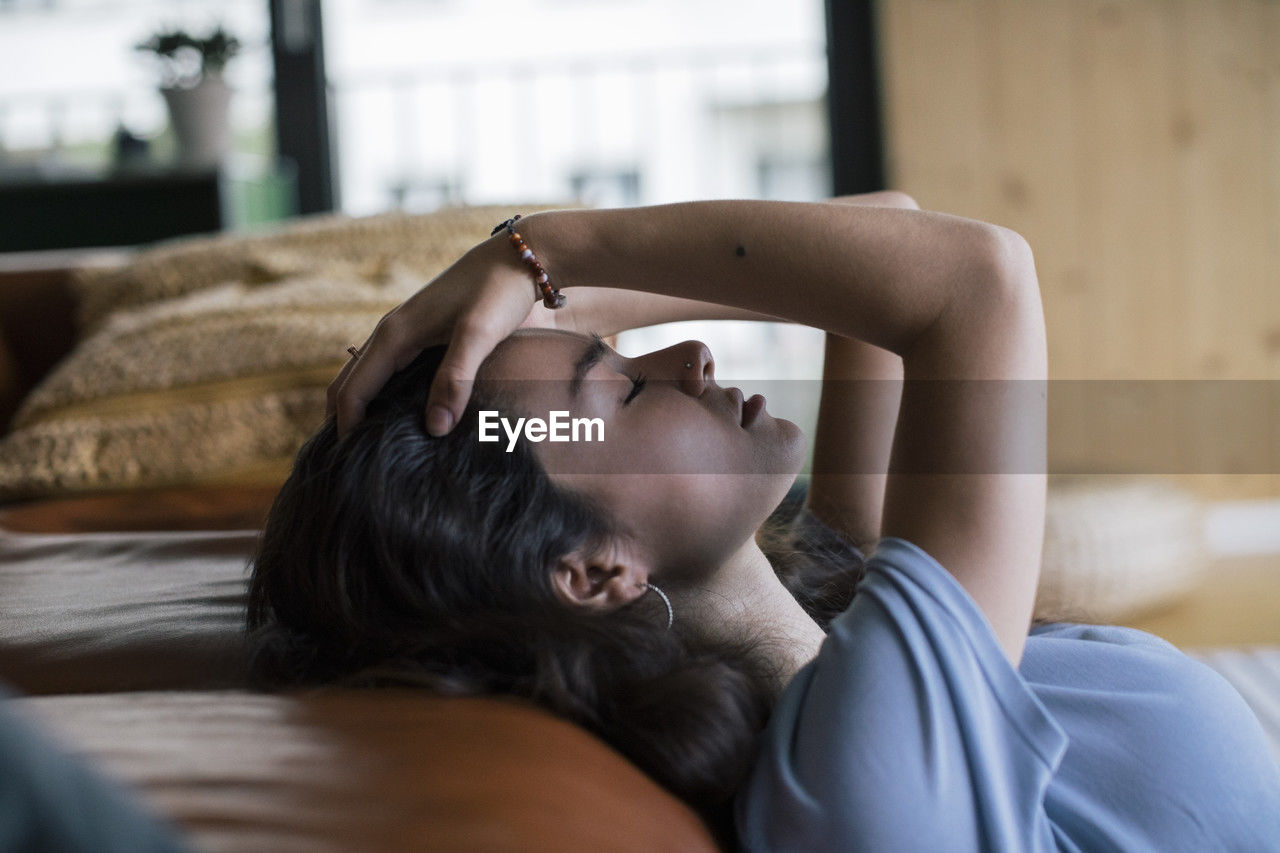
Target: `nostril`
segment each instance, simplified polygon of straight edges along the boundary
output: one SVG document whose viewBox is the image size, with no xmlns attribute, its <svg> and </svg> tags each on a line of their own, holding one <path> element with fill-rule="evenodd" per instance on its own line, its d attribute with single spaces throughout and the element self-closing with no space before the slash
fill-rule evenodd
<svg viewBox="0 0 1280 853">
<path fill-rule="evenodd" d="M 702 373 L 705 378 L 710 379 L 714 374 L 715 363 L 712 353 L 705 343 L 698 342 L 699 352 L 699 357 L 702 362 Z"/>
<path fill-rule="evenodd" d="M 688 383 L 689 394 L 701 395 L 707 385 L 713 384 L 715 362 L 709 349 L 702 341 L 691 340 L 678 345 L 681 356 L 675 366 L 681 378 Z"/>
</svg>

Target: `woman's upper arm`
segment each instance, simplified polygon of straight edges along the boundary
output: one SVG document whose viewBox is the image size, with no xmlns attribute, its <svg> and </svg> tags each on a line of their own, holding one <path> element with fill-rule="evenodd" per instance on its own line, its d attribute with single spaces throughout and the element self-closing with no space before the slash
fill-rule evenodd
<svg viewBox="0 0 1280 853">
<path fill-rule="evenodd" d="M 814 441 L 813 468 L 806 495 L 806 507 L 825 524 L 843 534 L 865 552 L 869 552 L 879 538 L 888 460 L 897 417 L 903 369 L 901 356 L 862 340 L 827 333 L 825 337 L 822 388 Z M 830 203 L 919 210 L 919 204 L 904 191 L 888 190 L 832 198 Z"/>
<path fill-rule="evenodd" d="M 904 357 L 904 385 L 887 478 L 881 536 L 901 538 L 920 546 L 951 572 L 980 607 L 1014 666 L 1018 664 L 1031 620 L 1043 546 L 1046 480 L 1046 398 L 1047 360 L 1043 314 L 1031 251 L 1019 235 L 1001 228 L 1004 238 L 993 253 L 986 281 L 960 289 L 930 330 Z"/>
<path fill-rule="evenodd" d="M 886 476 L 903 380 L 903 363 L 900 356 L 864 341 L 827 333 L 825 338 L 822 385 L 814 443 L 812 469 L 805 504 L 823 522 L 847 537 L 865 552 L 879 539 Z"/>
</svg>

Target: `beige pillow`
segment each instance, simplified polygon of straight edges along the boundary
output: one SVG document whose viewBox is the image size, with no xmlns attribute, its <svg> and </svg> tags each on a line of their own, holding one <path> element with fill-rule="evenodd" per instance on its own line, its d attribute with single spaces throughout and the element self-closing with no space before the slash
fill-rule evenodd
<svg viewBox="0 0 1280 853">
<path fill-rule="evenodd" d="M 79 300 L 80 343 L 21 403 L 10 434 L 0 440 L 0 501 L 144 487 L 203 484 L 269 485 L 284 482 L 300 444 L 324 422 L 326 388 L 348 358 L 345 347 L 363 343 L 380 318 L 489 234 L 495 225 L 515 213 L 548 209 L 547 204 L 443 209 L 429 214 L 386 214 L 363 218 L 328 216 L 302 219 L 274 232 L 181 240 L 147 250 L 123 268 L 81 270 L 72 281 Z"/>
</svg>

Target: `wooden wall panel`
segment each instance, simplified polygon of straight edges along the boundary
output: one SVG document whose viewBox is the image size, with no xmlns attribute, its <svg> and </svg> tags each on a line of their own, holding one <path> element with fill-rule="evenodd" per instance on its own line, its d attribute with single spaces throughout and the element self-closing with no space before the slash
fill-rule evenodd
<svg viewBox="0 0 1280 853">
<path fill-rule="evenodd" d="M 880 0 L 878 7 L 888 174 L 893 186 L 909 192 L 925 207 L 1005 224 L 1025 235 L 1035 251 L 1046 314 L 1051 379 L 1280 379 L 1280 1 L 1254 0 Z M 1117 431 L 1149 411 L 1136 395 L 1131 406 L 1062 420 L 1051 438 L 1050 459 L 1076 457 L 1058 448 L 1088 446 L 1089 431 Z M 1185 482 L 1209 497 L 1280 496 L 1280 474 L 1184 475 Z M 1133 448 L 1134 458 L 1154 457 L 1188 440 L 1208 454 L 1221 453 L 1222 422 L 1197 417 L 1193 436 L 1155 431 Z M 1280 452 L 1280 411 L 1263 401 L 1222 416 L 1253 418 L 1241 432 L 1270 439 Z"/>
</svg>

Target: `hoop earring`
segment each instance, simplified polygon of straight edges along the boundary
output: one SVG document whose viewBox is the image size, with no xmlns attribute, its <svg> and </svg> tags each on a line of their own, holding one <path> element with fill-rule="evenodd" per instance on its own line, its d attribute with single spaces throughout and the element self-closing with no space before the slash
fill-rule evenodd
<svg viewBox="0 0 1280 853">
<path fill-rule="evenodd" d="M 646 582 L 645 586 L 658 594 L 665 603 L 668 614 L 668 618 L 667 629 L 670 630 L 674 619 L 674 612 L 668 596 L 659 589 L 656 585 Z"/>
</svg>

